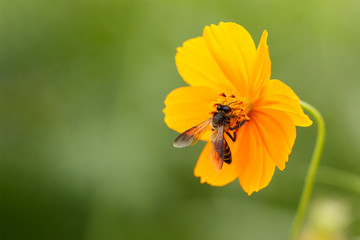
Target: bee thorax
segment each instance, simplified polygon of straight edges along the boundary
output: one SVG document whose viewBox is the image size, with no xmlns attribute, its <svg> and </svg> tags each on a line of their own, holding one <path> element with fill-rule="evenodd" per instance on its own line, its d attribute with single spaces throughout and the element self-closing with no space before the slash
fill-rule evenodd
<svg viewBox="0 0 360 240">
<path fill-rule="evenodd" d="M 215 112 L 212 118 L 212 127 L 215 128 L 219 127 L 220 126 L 225 125 L 226 119 L 227 119 L 227 115 L 223 112 Z"/>
</svg>

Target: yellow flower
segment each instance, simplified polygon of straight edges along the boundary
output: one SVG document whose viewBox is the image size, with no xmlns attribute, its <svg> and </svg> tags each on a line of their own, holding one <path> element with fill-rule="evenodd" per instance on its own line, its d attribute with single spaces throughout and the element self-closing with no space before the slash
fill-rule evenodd
<svg viewBox="0 0 360 240">
<path fill-rule="evenodd" d="M 278 80 L 270 80 L 271 66 L 267 42 L 268 32 L 264 31 L 257 49 L 250 34 L 240 25 L 233 23 L 222 23 L 218 25 L 205 26 L 202 37 L 194 38 L 184 42 L 183 46 L 178 48 L 175 59 L 178 70 L 183 79 L 190 85 L 173 90 L 167 97 L 165 101 L 165 121 L 169 128 L 181 133 L 211 118 L 219 105 L 226 105 L 232 108 L 230 123 L 224 129 L 225 133 L 236 133 L 236 138 L 234 142 L 224 133 L 224 137 L 231 151 L 233 163 L 216 166 L 210 159 L 213 144 L 210 140 L 211 133 L 218 129 L 208 129 L 200 139 L 208 141 L 199 158 L 194 171 L 194 175 L 201 178 L 201 183 L 205 182 L 214 186 L 222 186 L 231 182 L 237 178 L 245 192 L 251 195 L 254 191 L 258 191 L 268 185 L 275 171 L 275 166 L 283 170 L 290 154 L 296 137 L 296 131 L 295 126 L 309 126 L 313 123 L 302 110 L 298 96 L 286 85 Z M 243 126 L 230 131 L 229 127 L 242 122 Z"/>
</svg>

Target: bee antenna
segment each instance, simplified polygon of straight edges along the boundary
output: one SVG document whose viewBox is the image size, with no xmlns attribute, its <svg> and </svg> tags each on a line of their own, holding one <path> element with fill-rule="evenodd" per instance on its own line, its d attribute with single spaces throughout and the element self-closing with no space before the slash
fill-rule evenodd
<svg viewBox="0 0 360 240">
<path fill-rule="evenodd" d="M 235 101 L 228 104 L 229 105 L 230 105 L 237 102 L 238 101 Z"/>
</svg>

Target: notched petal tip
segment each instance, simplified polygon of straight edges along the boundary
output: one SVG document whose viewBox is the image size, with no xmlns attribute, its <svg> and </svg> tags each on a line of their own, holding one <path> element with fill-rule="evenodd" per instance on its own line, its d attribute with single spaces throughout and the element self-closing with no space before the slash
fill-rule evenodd
<svg viewBox="0 0 360 240">
<path fill-rule="evenodd" d="M 299 111 L 301 118 L 301 120 L 295 119 L 297 120 L 294 120 L 295 125 L 301 127 L 308 127 L 312 125 L 313 123 L 313 122 L 309 117 L 308 115 L 304 113 L 304 109 L 302 107 L 300 102 L 299 105 L 301 110 Z"/>
<path fill-rule="evenodd" d="M 268 43 L 267 45 L 268 34 L 267 30 L 264 30 L 259 43 L 258 48 L 258 49 L 262 47 L 268 51 Z"/>
<path fill-rule="evenodd" d="M 284 170 L 286 166 L 285 167 L 285 163 L 289 161 L 287 160 L 284 164 L 283 166 L 281 166 L 277 165 L 276 167 L 281 171 L 283 171 Z"/>
<path fill-rule="evenodd" d="M 251 193 L 254 193 L 254 191 L 250 191 L 252 192 L 245 192 L 247 193 L 249 197 L 253 194 Z"/>
<path fill-rule="evenodd" d="M 266 41 L 264 42 L 267 43 L 268 31 L 266 30 L 264 30 L 262 35 L 261 40 L 262 40 Z"/>
<path fill-rule="evenodd" d="M 209 26 L 205 26 L 203 30 L 203 34 L 204 36 L 204 32 L 209 31 L 210 28 L 216 27 L 216 25 L 212 24 Z"/>
<path fill-rule="evenodd" d="M 268 34 L 267 30 L 264 30 L 260 39 L 260 41 L 258 45 L 257 50 L 259 51 L 260 48 L 263 48 L 267 50 L 268 48 L 267 40 L 268 36 Z"/>
<path fill-rule="evenodd" d="M 304 113 L 303 116 L 303 120 L 300 122 L 296 122 L 295 125 L 301 127 L 308 127 L 312 125 L 313 123 L 313 122 L 309 117 L 308 115 Z"/>
</svg>

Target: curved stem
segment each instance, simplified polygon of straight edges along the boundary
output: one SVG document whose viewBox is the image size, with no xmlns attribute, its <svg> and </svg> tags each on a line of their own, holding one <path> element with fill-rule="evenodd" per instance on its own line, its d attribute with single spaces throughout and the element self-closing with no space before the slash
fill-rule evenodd
<svg viewBox="0 0 360 240">
<path fill-rule="evenodd" d="M 305 183 L 297 210 L 295 218 L 293 224 L 290 237 L 291 240 L 295 240 L 298 239 L 302 224 L 304 216 L 310 197 L 313 188 L 315 176 L 318 168 L 323 148 L 324 144 L 325 136 L 325 123 L 323 118 L 319 111 L 311 105 L 301 100 L 300 99 L 300 103 L 303 108 L 313 115 L 316 120 L 318 126 L 316 142 L 315 147 L 305 181 Z"/>
</svg>

